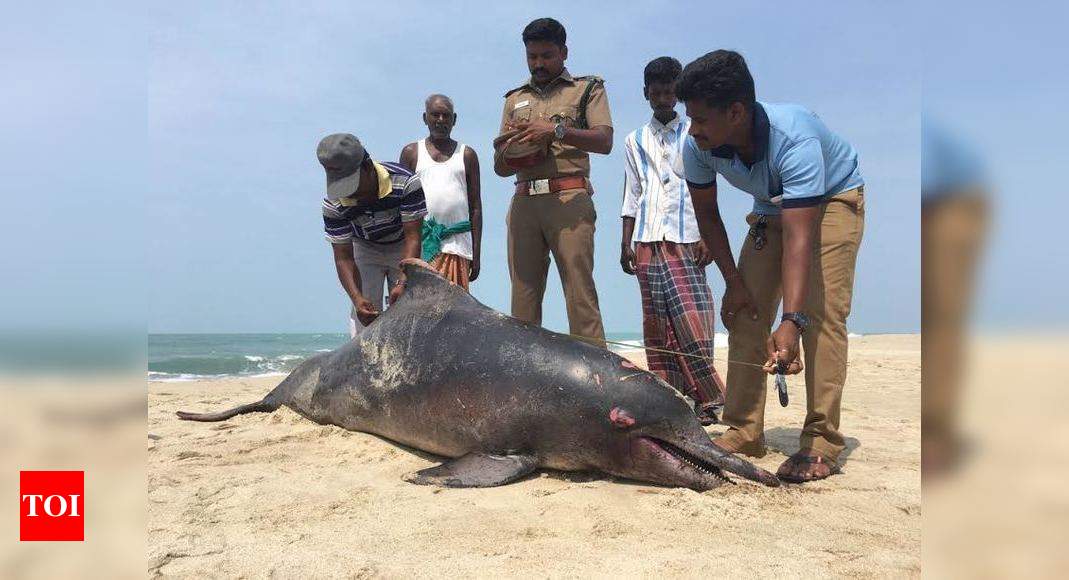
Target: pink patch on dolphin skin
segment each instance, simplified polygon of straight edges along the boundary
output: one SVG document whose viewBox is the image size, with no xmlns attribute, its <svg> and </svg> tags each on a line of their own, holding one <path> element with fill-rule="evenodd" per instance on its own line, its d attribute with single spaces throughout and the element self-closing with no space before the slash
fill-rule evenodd
<svg viewBox="0 0 1069 580">
<path fill-rule="evenodd" d="M 622 363 L 622 367 L 630 369 L 639 370 L 639 369 L 640 368 L 630 361 L 625 359 Z"/>
<path fill-rule="evenodd" d="M 622 428 L 632 427 L 636 421 L 627 411 L 622 409 L 619 407 L 614 407 L 610 410 L 609 417 L 610 421 L 616 426 Z"/>
</svg>

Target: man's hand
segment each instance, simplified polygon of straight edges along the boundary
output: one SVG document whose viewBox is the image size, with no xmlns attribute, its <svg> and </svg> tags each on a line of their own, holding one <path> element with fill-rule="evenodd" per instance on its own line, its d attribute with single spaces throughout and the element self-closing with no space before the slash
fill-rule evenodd
<svg viewBox="0 0 1069 580">
<path fill-rule="evenodd" d="M 519 130 L 514 128 L 512 125 L 506 125 L 505 131 L 495 138 L 493 143 L 494 149 L 499 149 L 513 137 L 519 133 Z"/>
<path fill-rule="evenodd" d="M 470 264 L 469 271 L 469 282 L 474 282 L 478 278 L 480 271 L 480 257 L 476 256 L 472 260 Z"/>
<path fill-rule="evenodd" d="M 388 304 L 392 306 L 396 301 L 403 293 L 405 288 L 405 278 L 400 278 L 396 284 L 392 287 L 388 296 Z"/>
<path fill-rule="evenodd" d="M 759 318 L 750 293 L 741 277 L 737 276 L 728 280 L 726 290 L 722 302 L 721 317 L 726 328 L 730 331 L 738 317 L 747 316 L 754 321 Z"/>
<path fill-rule="evenodd" d="M 631 244 L 627 243 L 627 244 L 622 245 L 620 262 L 624 272 L 629 275 L 634 275 L 636 267 L 636 256 Z"/>
<path fill-rule="evenodd" d="M 516 123 L 510 127 L 518 132 L 505 142 L 506 147 L 514 142 L 525 143 L 530 142 L 545 146 L 552 142 L 555 137 L 555 124 L 544 120 L 539 119 L 534 121 Z"/>
<path fill-rule="evenodd" d="M 777 374 L 779 363 L 789 363 L 784 374 L 798 374 L 803 368 L 799 355 L 800 349 L 799 345 L 800 333 L 798 327 L 793 322 L 787 321 L 781 323 L 774 333 L 767 340 L 768 359 L 763 368 L 770 374 Z"/>
<path fill-rule="evenodd" d="M 357 318 L 362 325 L 366 327 L 372 323 L 377 317 L 380 314 L 373 304 L 363 296 L 360 296 L 353 302 L 357 312 Z"/>
<path fill-rule="evenodd" d="M 694 257 L 698 266 L 704 268 L 713 262 L 714 257 L 712 253 L 705 244 L 703 240 L 699 240 L 694 247 Z"/>
</svg>

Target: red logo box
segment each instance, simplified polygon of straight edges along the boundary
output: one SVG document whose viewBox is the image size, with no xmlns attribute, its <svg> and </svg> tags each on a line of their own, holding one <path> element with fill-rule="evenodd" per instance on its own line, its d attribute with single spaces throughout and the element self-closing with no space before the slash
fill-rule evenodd
<svg viewBox="0 0 1069 580">
<path fill-rule="evenodd" d="M 20 471 L 20 541 L 84 541 L 84 515 L 85 511 L 84 490 L 84 471 Z"/>
</svg>

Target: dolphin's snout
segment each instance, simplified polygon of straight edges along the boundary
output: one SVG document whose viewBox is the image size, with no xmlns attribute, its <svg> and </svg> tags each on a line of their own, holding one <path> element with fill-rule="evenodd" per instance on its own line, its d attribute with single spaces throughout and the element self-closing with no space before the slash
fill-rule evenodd
<svg viewBox="0 0 1069 580">
<path fill-rule="evenodd" d="M 710 441 L 705 441 L 696 450 L 686 449 L 693 454 L 725 471 L 770 487 L 776 487 L 780 486 L 780 480 L 773 474 L 721 448 Z"/>
</svg>

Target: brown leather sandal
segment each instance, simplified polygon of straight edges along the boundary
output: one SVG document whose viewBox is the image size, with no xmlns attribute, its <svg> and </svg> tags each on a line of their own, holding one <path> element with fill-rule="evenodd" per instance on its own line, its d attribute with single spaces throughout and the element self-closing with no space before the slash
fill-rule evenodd
<svg viewBox="0 0 1069 580">
<path fill-rule="evenodd" d="M 791 483 L 802 483 L 820 480 L 836 474 L 841 473 L 841 467 L 835 462 L 818 455 L 810 449 L 802 449 L 791 456 L 783 463 L 777 471 L 777 475 L 781 480 Z M 828 474 L 810 476 L 804 475 L 805 467 L 816 464 L 825 465 L 828 469 Z"/>
</svg>

